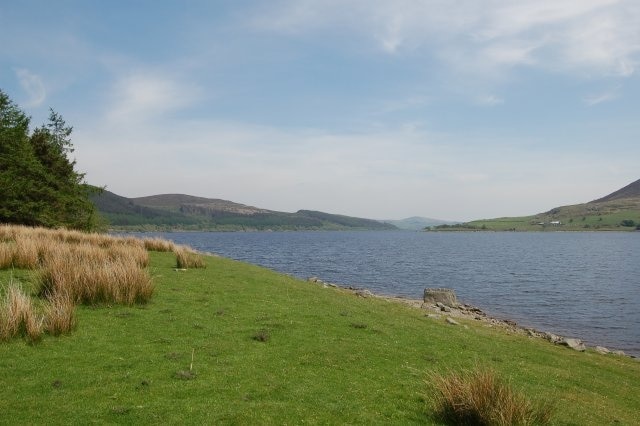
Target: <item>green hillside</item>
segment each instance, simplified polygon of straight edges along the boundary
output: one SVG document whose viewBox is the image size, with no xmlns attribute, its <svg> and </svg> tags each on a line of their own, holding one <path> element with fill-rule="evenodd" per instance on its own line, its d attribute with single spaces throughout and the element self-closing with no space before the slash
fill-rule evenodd
<svg viewBox="0 0 640 426">
<path fill-rule="evenodd" d="M 351 292 L 298 280 L 272 271 L 221 258 L 206 257 L 207 269 L 175 271 L 175 257 L 169 253 L 152 253 L 150 268 L 157 290 L 148 304 L 133 306 L 77 306 L 78 328 L 70 334 L 60 337 L 47 336 L 34 345 L 18 339 L 0 343 L 0 411 L 2 424 L 324 424 L 441 424 L 433 416 L 430 375 L 480 366 L 491 367 L 508 380 L 511 385 L 534 400 L 555 400 L 554 425 L 636 424 L 640 405 L 640 363 L 631 358 L 570 350 L 542 340 L 487 327 L 486 323 L 468 320 L 452 326 L 442 319 L 426 317 L 424 310 L 376 298 L 357 297 Z M 9 281 L 19 282 L 28 290 L 34 277 L 28 270 L 0 271 L 0 292 Z"/>
<path fill-rule="evenodd" d="M 153 230 L 157 229 L 212 230 L 234 231 L 239 230 L 381 230 L 398 229 L 391 225 L 372 220 L 305 210 L 301 210 L 295 213 L 290 213 L 267 210 L 219 199 L 211 199 L 180 194 L 167 194 L 136 198 L 126 198 L 107 191 L 96 195 L 92 199 L 98 210 L 112 229 L 128 229 Z"/>
<path fill-rule="evenodd" d="M 623 188 L 597 200 L 582 204 L 571 205 L 554 208 L 546 212 L 530 216 L 516 217 L 506 217 L 493 219 L 477 220 L 457 225 L 450 226 L 446 225 L 432 228 L 436 230 L 478 230 L 501 231 L 630 231 L 640 230 L 640 179 Z"/>
</svg>

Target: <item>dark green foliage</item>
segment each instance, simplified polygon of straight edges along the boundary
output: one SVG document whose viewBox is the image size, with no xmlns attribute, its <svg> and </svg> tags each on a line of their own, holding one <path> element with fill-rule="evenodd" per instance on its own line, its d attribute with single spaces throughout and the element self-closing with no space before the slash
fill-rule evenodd
<svg viewBox="0 0 640 426">
<path fill-rule="evenodd" d="M 93 229 L 96 224 L 95 209 L 87 198 L 93 189 L 83 182 L 84 175 L 75 171 L 75 161 L 70 161 L 67 155 L 73 152 L 70 137 L 72 130 L 56 112 L 51 110 L 48 124 L 37 128 L 31 134 L 29 129 L 30 119 L 5 93 L 0 91 L 0 222 L 39 226 L 56 227 L 60 226 L 77 229 Z"/>
<path fill-rule="evenodd" d="M 305 210 L 292 213 L 273 211 L 243 205 L 224 200 L 210 199 L 179 194 L 168 194 L 130 199 L 106 191 L 90 197 L 101 215 L 114 227 L 129 229 L 196 229 L 219 230 L 331 230 L 364 229 L 379 230 L 398 229 L 393 225 L 372 220 Z"/>
<path fill-rule="evenodd" d="M 627 220 L 621 220 L 621 226 L 630 227 L 632 227 L 636 225 L 634 220 L 625 219 Z"/>
</svg>

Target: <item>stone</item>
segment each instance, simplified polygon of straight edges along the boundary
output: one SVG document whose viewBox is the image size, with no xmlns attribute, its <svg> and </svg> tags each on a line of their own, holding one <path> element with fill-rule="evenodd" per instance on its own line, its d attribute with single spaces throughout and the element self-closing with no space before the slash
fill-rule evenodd
<svg viewBox="0 0 640 426">
<path fill-rule="evenodd" d="M 357 290 L 355 293 L 356 296 L 365 298 L 373 296 L 373 292 L 372 294 L 369 290 Z"/>
<path fill-rule="evenodd" d="M 602 346 L 597 346 L 593 349 L 598 353 L 603 354 L 603 355 L 611 353 L 609 352 L 611 351 L 607 348 Z"/>
<path fill-rule="evenodd" d="M 449 317 L 447 317 L 446 320 L 447 323 L 453 325 L 459 325 L 459 323 L 453 319 Z"/>
<path fill-rule="evenodd" d="M 584 344 L 580 339 L 572 338 L 563 338 L 559 343 L 577 351 L 581 351 L 581 352 L 586 350 L 586 346 Z"/>
<path fill-rule="evenodd" d="M 615 350 L 610 352 L 613 353 L 611 354 L 622 356 L 626 356 L 626 353 L 624 351 L 620 350 Z"/>
<path fill-rule="evenodd" d="M 425 316 L 429 318 L 436 319 L 440 319 L 441 317 L 441 315 L 437 314 L 426 314 Z"/>
<path fill-rule="evenodd" d="M 448 306 L 442 306 L 441 309 L 441 311 L 446 312 L 451 312 L 451 308 Z"/>
<path fill-rule="evenodd" d="M 545 332 L 543 336 L 545 339 L 553 343 L 557 343 L 561 341 L 563 339 L 559 336 L 549 332 Z"/>
<path fill-rule="evenodd" d="M 424 288 L 424 303 L 430 303 L 435 304 L 440 303 L 447 306 L 451 307 L 455 307 L 458 305 L 456 296 L 454 290 L 450 289 L 442 288 Z"/>
</svg>

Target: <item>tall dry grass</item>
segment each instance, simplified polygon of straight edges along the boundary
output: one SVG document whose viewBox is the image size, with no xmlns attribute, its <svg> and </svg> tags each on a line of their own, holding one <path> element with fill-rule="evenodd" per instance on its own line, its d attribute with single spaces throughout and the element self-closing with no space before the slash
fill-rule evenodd
<svg viewBox="0 0 640 426">
<path fill-rule="evenodd" d="M 474 370 L 444 375 L 435 374 L 430 376 L 428 385 L 434 389 L 434 393 L 431 398 L 437 415 L 445 423 L 455 425 L 503 426 L 512 425 L 543 425 L 549 423 L 553 414 L 553 406 L 549 403 L 533 403 L 522 394 L 514 390 L 508 383 L 503 380 L 491 369 L 478 368 Z"/>
<path fill-rule="evenodd" d="M 142 239 L 59 229 L 34 228 L 25 226 L 0 224 L 0 269 L 14 268 L 35 270 L 39 295 L 46 299 L 42 304 L 41 312 L 37 312 L 30 296 L 25 294 L 13 283 L 7 287 L 4 298 L 0 302 L 0 340 L 7 340 L 20 334 L 33 341 L 37 340 L 44 331 L 54 336 L 66 333 L 76 328 L 75 304 L 79 303 L 92 304 L 121 304 L 130 305 L 148 302 L 154 293 L 154 284 L 146 268 L 149 264 L 149 251 L 175 251 L 179 268 L 196 268 L 206 266 L 200 255 L 191 249 L 160 238 Z"/>
<path fill-rule="evenodd" d="M 205 268 L 206 264 L 204 260 L 200 254 L 192 249 L 188 247 L 184 246 L 176 246 L 174 252 L 176 256 L 176 260 L 177 268 L 183 269 L 196 268 Z"/>
<path fill-rule="evenodd" d="M 13 258 L 15 250 L 15 244 L 11 242 L 6 242 L 0 241 L 0 269 L 7 269 L 12 267 L 13 263 Z"/>
<path fill-rule="evenodd" d="M 113 303 L 129 305 L 137 303 L 146 303 L 152 296 L 154 288 L 149 272 L 141 266 L 142 260 L 138 248 L 132 246 L 130 255 L 123 249 L 114 250 L 113 246 L 108 250 L 86 244 L 74 246 L 68 246 L 62 245 L 56 253 L 47 258 L 38 273 L 38 281 L 40 285 L 39 294 L 51 300 L 57 294 L 67 294 L 75 303 L 96 304 L 109 304 Z M 144 262 L 148 263 L 148 256 Z"/>
<path fill-rule="evenodd" d="M 5 341 L 20 335 L 27 337 L 31 341 L 37 341 L 40 337 L 42 333 L 44 319 L 36 311 L 30 297 L 24 293 L 20 287 L 14 283 L 10 283 L 7 289 L 4 297 L 0 305 L 0 339 Z"/>
<path fill-rule="evenodd" d="M 44 325 L 45 330 L 51 335 L 56 336 L 68 333 L 76 328 L 77 322 L 75 312 L 75 304 L 73 300 L 69 295 L 62 293 L 58 293 L 50 299 L 48 304 L 45 306 Z"/>
<path fill-rule="evenodd" d="M 146 250 L 150 251 L 165 252 L 171 252 L 176 250 L 176 244 L 170 241 L 164 239 L 158 238 L 146 238 L 142 240 L 142 241 Z"/>
</svg>

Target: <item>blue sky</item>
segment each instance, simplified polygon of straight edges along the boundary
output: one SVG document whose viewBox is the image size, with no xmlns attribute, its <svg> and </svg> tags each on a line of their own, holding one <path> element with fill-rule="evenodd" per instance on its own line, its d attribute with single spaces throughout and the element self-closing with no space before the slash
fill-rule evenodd
<svg viewBox="0 0 640 426">
<path fill-rule="evenodd" d="M 640 2 L 633 0 L 436 0 L 112 1 L 28 1 L 0 2 L 0 87 L 41 125 L 52 106 L 74 127 L 73 140 L 78 169 L 87 173 L 87 180 L 126 197 L 176 192 L 218 198 L 283 211 L 308 209 L 375 218 L 401 218 L 415 215 L 458 220 L 531 214 L 557 206 L 593 200 L 640 178 L 640 83 Z"/>
</svg>

